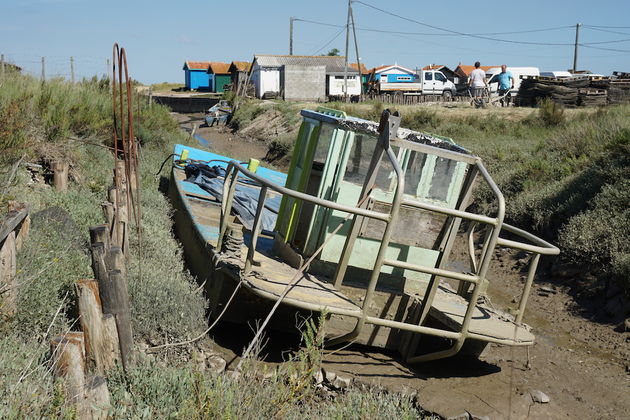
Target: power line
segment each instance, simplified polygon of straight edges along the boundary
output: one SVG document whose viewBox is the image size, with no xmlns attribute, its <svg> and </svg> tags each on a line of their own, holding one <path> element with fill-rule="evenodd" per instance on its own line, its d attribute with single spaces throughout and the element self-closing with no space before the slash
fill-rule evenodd
<svg viewBox="0 0 630 420">
<path fill-rule="evenodd" d="M 589 27 L 594 28 L 598 28 L 615 29 L 630 29 L 630 26 L 605 26 L 589 25 Z"/>
<path fill-rule="evenodd" d="M 630 53 L 630 50 L 615 49 L 609 48 L 599 47 L 595 47 L 590 45 L 584 44 L 578 44 L 586 48 L 615 52 Z"/>
<path fill-rule="evenodd" d="M 508 40 L 473 34 L 469 33 L 465 33 L 444 28 L 422 22 L 387 11 L 359 0 L 354 0 L 355 3 L 361 4 L 367 7 L 381 12 L 388 15 L 423 26 L 442 31 L 457 35 L 505 43 L 516 44 L 533 45 L 556 46 L 567 46 L 574 45 L 574 43 L 548 43 L 536 42 L 518 41 Z"/>
<path fill-rule="evenodd" d="M 583 27 L 589 29 L 602 32 L 618 34 L 626 35 L 630 35 L 630 33 L 624 32 L 614 31 L 610 30 L 602 29 L 595 27 L 587 25 L 583 25 Z"/>
<path fill-rule="evenodd" d="M 459 36 L 459 33 L 428 33 L 404 31 L 397 31 L 375 28 L 357 26 L 356 29 L 360 31 L 369 32 L 383 33 L 407 35 L 434 36 Z M 470 35 L 480 36 L 489 35 L 500 35 L 517 34 L 541 32 L 572 28 L 573 28 L 572 24 L 567 26 L 561 26 L 549 28 L 504 32 L 479 33 L 471 34 Z M 306 19 L 296 18 L 293 20 L 330 27 L 345 28 L 345 26 L 310 20 Z"/>
<path fill-rule="evenodd" d="M 335 39 L 339 37 L 346 29 L 346 25 L 344 25 L 341 29 L 341 30 L 336 33 L 332 38 L 321 47 L 312 54 L 310 55 L 315 55 L 332 43 Z"/>
</svg>

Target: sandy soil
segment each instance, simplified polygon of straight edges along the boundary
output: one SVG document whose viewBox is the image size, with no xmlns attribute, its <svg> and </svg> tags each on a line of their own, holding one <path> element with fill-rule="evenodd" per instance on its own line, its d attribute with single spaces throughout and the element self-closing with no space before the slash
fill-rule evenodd
<svg viewBox="0 0 630 420">
<path fill-rule="evenodd" d="M 630 333 L 616 327 L 619 320 L 602 318 L 599 303 L 569 288 L 575 279 L 570 276 L 560 276 L 543 269 L 535 281 L 524 319 L 532 327 L 538 341 L 529 349 L 489 345 L 479 359 L 450 359 L 413 366 L 405 366 L 395 354 L 355 345 L 338 351 L 325 351 L 324 366 L 335 372 L 351 375 L 357 381 L 381 385 L 392 391 L 414 394 L 423 408 L 447 417 L 467 411 L 478 416 L 488 415 L 490 419 L 563 418 L 621 419 L 630 414 Z M 505 250 L 498 252 L 490 271 L 490 298 L 499 306 L 516 306 L 511 300 L 521 291 L 522 256 Z M 199 128 L 201 116 L 183 116 L 178 117 L 184 129 L 192 130 L 191 124 L 197 124 L 196 133 L 211 141 L 211 147 L 218 153 L 242 159 L 250 157 L 263 158 L 266 152 L 266 145 L 262 142 L 241 138 L 221 128 Z M 233 360 L 247 343 L 247 334 L 237 340 L 233 336 L 233 329 L 225 328 L 216 332 L 214 338 L 224 355 Z M 270 363 L 277 363 L 285 349 L 276 342 L 266 349 Z M 538 389 L 551 398 L 548 404 L 534 403 L 529 393 Z M 464 261 L 463 246 L 455 249 L 454 259 Z M 541 286 L 553 289 L 552 293 L 539 291 Z"/>
</svg>

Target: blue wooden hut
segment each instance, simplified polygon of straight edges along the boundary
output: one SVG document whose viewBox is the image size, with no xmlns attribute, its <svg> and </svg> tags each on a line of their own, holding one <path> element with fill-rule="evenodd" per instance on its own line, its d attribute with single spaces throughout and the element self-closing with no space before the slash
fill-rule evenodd
<svg viewBox="0 0 630 420">
<path fill-rule="evenodd" d="M 207 71 L 210 65 L 210 62 L 193 61 L 186 61 L 183 67 L 185 74 L 185 87 L 190 90 L 209 89 L 210 85 Z"/>
</svg>

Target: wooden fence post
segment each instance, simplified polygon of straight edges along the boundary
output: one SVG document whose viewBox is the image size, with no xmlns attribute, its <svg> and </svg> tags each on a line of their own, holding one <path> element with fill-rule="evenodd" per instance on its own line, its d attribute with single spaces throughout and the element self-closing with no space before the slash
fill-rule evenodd
<svg viewBox="0 0 630 420">
<path fill-rule="evenodd" d="M 133 336 L 128 292 L 126 281 L 120 270 L 110 270 L 105 281 L 99 284 L 101 299 L 104 313 L 111 314 L 115 316 L 122 362 L 125 369 L 129 366 L 130 359 L 133 348 Z"/>
<path fill-rule="evenodd" d="M 14 231 L 11 231 L 0 245 L 0 311 L 4 315 L 10 317 L 15 315 L 17 308 L 17 293 L 16 270 L 16 236 Z"/>
<path fill-rule="evenodd" d="M 107 385 L 105 379 L 99 376 L 93 376 L 89 375 L 86 381 L 85 392 L 85 397 L 78 409 L 78 419 L 105 420 L 108 418 L 108 412 L 111 407 L 110 397 Z"/>
<path fill-rule="evenodd" d="M 64 378 L 66 393 L 69 400 L 74 403 L 79 403 L 82 399 L 84 395 L 85 379 L 85 364 L 82 347 L 84 341 L 66 336 L 59 336 L 51 339 L 51 345 L 53 376 L 56 378 Z"/>
<path fill-rule="evenodd" d="M 53 172 L 53 181 L 56 191 L 66 191 L 68 187 L 68 180 L 69 166 L 68 162 L 62 161 L 53 161 L 51 164 L 51 168 Z"/>
<path fill-rule="evenodd" d="M 117 360 L 119 360 L 119 353 L 117 348 L 111 345 L 111 339 L 115 338 L 115 343 L 118 343 L 116 331 L 114 329 L 114 337 L 112 337 L 111 325 L 106 325 L 101 305 L 99 294 L 98 283 L 93 280 L 80 280 L 76 285 L 81 326 L 85 337 L 85 345 L 86 359 L 88 366 L 93 366 L 96 373 L 100 374 L 104 374 L 115 366 Z M 106 322 L 111 324 L 111 320 Z"/>
</svg>

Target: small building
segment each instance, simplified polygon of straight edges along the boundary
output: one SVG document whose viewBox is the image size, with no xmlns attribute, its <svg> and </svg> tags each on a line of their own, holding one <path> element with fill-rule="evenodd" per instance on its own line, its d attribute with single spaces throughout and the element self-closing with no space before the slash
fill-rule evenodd
<svg viewBox="0 0 630 420">
<path fill-rule="evenodd" d="M 250 78 L 255 87 L 255 95 L 259 98 L 279 97 L 288 100 L 307 100 L 322 101 L 326 99 L 326 76 L 328 72 L 333 72 L 344 66 L 345 57 L 339 56 L 307 56 L 285 55 L 268 55 L 256 54 L 253 59 Z"/>
<path fill-rule="evenodd" d="M 209 81 L 207 72 L 210 62 L 200 61 L 186 61 L 183 67 L 185 74 L 185 88 L 189 90 L 209 89 Z"/>
<path fill-rule="evenodd" d="M 232 61 L 228 70 L 230 74 L 231 79 L 231 83 L 235 86 L 246 79 L 249 72 L 251 68 L 251 62 L 243 61 Z"/>
<path fill-rule="evenodd" d="M 459 76 L 452 70 L 446 66 L 444 65 L 437 65 L 434 64 L 423 67 L 422 70 L 434 70 L 441 71 L 447 79 L 457 85 L 459 82 Z"/>
<path fill-rule="evenodd" d="M 392 65 L 385 65 L 373 68 L 370 71 L 365 85 L 368 92 L 378 92 L 379 90 L 380 83 L 410 83 L 416 81 L 418 77 L 413 70 L 396 64 Z"/>
<path fill-rule="evenodd" d="M 212 92 L 221 93 L 225 92 L 226 86 L 231 84 L 231 75 L 229 69 L 231 64 L 220 62 L 211 62 L 207 70 L 208 77 L 209 89 Z"/>
<path fill-rule="evenodd" d="M 365 92 L 366 81 L 370 71 L 361 63 L 361 76 L 359 80 L 359 75 L 357 63 L 348 63 L 348 72 L 345 78 L 345 62 L 342 62 L 340 66 L 331 65 L 327 67 L 326 76 L 326 92 L 327 96 L 344 96 L 346 82 L 348 87 L 348 95 L 357 96 Z"/>
</svg>

